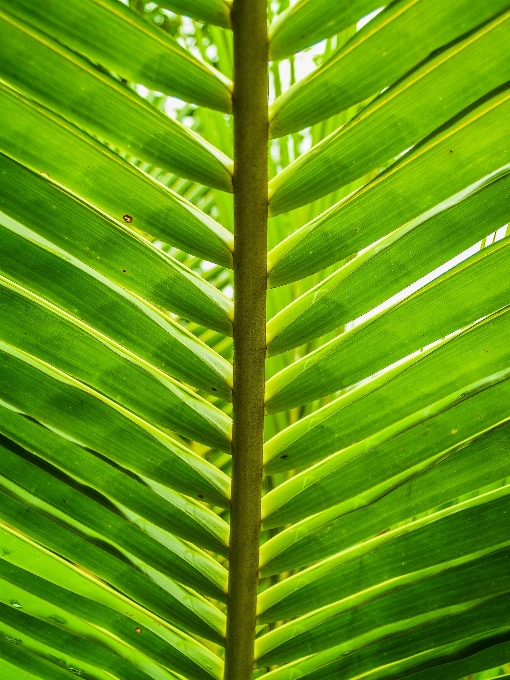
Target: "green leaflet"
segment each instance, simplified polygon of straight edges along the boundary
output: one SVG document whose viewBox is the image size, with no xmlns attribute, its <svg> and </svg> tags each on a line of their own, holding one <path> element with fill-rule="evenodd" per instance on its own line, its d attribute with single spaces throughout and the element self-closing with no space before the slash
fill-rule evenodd
<svg viewBox="0 0 510 680">
<path fill-rule="evenodd" d="M 510 239 L 505 239 L 481 251 L 422 288 L 409 297 L 381 312 L 375 317 L 335 338 L 272 378 L 267 385 L 268 409 L 273 409 L 274 402 L 284 403 L 289 394 L 299 395 L 301 390 L 307 391 L 309 383 L 314 382 L 318 365 L 324 376 L 335 365 L 337 389 L 344 388 L 361 380 L 434 341 L 474 322 L 482 317 L 498 310 L 510 301 L 510 287 L 500 273 L 510 267 Z M 307 324 L 308 335 L 316 336 Z M 330 317 L 334 315 L 334 308 L 327 310 Z M 301 339 L 290 344 L 301 344 Z"/>
<path fill-rule="evenodd" d="M 481 7 L 466 0 L 401 0 L 392 3 L 319 68 L 290 88 L 270 106 L 271 136 L 277 137 L 305 128 L 363 101 L 391 85 L 442 47 L 479 26 L 509 6 L 507 0 L 487 0 Z M 364 122 L 356 142 L 341 134 L 342 141 L 338 141 L 338 132 L 324 140 L 319 147 L 326 148 L 332 168 L 323 162 L 321 169 L 328 167 L 330 175 L 325 182 L 346 184 L 345 172 L 354 161 L 366 162 L 366 170 L 357 173 L 357 166 L 350 168 L 353 180 L 383 161 L 414 144 L 476 99 L 508 79 L 508 66 L 505 57 L 509 36 L 507 20 L 500 18 L 506 25 L 499 28 L 484 26 L 478 34 L 472 35 L 440 55 L 396 85 L 378 101 L 357 117 Z M 295 166 L 273 183 L 278 188 L 296 171 Z M 310 154 L 304 154 L 298 162 L 300 170 L 309 160 Z M 352 143 L 358 149 L 353 153 L 348 147 L 345 160 L 340 154 Z M 315 171 L 311 167 L 306 181 L 311 182 Z M 380 142 L 382 147 L 374 154 L 372 147 Z M 321 153 L 314 149 L 312 155 L 317 158 Z M 360 141 L 367 145 L 360 149 Z"/>
<path fill-rule="evenodd" d="M 510 166 L 475 184 L 391 233 L 360 254 L 284 308 L 269 321 L 267 327 L 270 353 L 274 353 L 276 347 L 300 342 L 309 337 L 316 337 L 364 314 L 471 246 L 479 239 L 497 230 L 508 218 L 509 208 Z"/>
<path fill-rule="evenodd" d="M 272 285 L 280 285 L 302 278 L 362 249 L 487 175 L 510 162 L 508 138 L 510 126 L 510 92 L 506 90 L 495 95 L 433 135 L 407 154 L 378 177 L 294 233 L 273 249 L 269 255 L 269 267 L 272 272 Z"/>
<path fill-rule="evenodd" d="M 98 211 L 58 185 L 0 154 L 0 172 L 2 179 L 0 194 L 0 209 L 9 216 L 82 261 L 89 264 L 108 279 L 160 307 L 225 333 L 230 333 L 230 320 L 232 316 L 232 303 L 220 291 L 183 265 L 119 222 Z"/>
<path fill-rule="evenodd" d="M 336 602 L 348 608 L 360 603 L 370 601 L 383 594 L 420 581 L 429 576 L 509 545 L 510 537 L 507 515 L 510 506 L 509 485 L 427 515 L 341 552 L 302 571 L 269 588 L 259 595 L 259 622 L 283 620 L 302 615 Z"/>
<path fill-rule="evenodd" d="M 301 673 L 301 677 L 317 680 L 339 674 L 346 678 L 355 678 L 361 672 L 367 677 L 381 678 L 388 677 L 404 677 L 414 671 L 432 667 L 452 658 L 465 656 L 466 652 L 510 640 L 510 628 L 504 612 L 510 601 L 510 594 L 505 594 L 496 597 L 444 611 L 442 619 L 422 624 L 421 620 L 415 622 L 416 627 L 393 638 L 371 645 L 369 635 L 364 649 L 361 639 L 359 651 L 356 643 L 341 645 L 294 664 L 290 675 L 285 667 L 268 675 L 271 680 L 289 678 L 297 671 Z"/>
<path fill-rule="evenodd" d="M 31 539 L 85 569 L 168 622 L 184 630 L 221 643 L 223 635 L 224 617 L 215 607 L 189 590 L 162 576 L 157 580 L 149 568 L 147 575 L 135 569 L 126 561 L 91 542 L 86 542 L 74 532 L 42 516 L 30 506 L 20 502 L 0 492 L 1 508 L 1 521 Z"/>
<path fill-rule="evenodd" d="M 60 668 L 54 664 L 36 655 L 31 654 L 23 647 L 20 648 L 20 642 L 13 642 L 7 637 L 0 635 L 0 671 L 4 677 L 16 680 L 33 680 L 41 678 L 55 678 L 55 680 L 69 680 L 69 672 L 67 668 Z"/>
<path fill-rule="evenodd" d="M 216 70 L 195 58 L 166 33 L 145 21 L 129 8 L 115 0 L 74 0 L 70 2 L 63 0 L 45 0 L 34 7 L 29 0 L 17 0 L 13 2 L 2 0 L 0 5 L 5 11 L 18 17 L 127 80 L 184 100 L 229 113 L 231 109 L 230 95 L 231 83 Z"/>
<path fill-rule="evenodd" d="M 166 488 L 164 498 L 150 490 L 145 484 L 106 462 L 97 456 L 27 417 L 0 404 L 0 432 L 14 442 L 75 481 L 85 493 L 89 489 L 100 494 L 134 525 L 163 543 L 167 539 L 169 532 L 198 546 L 225 555 L 228 542 L 228 525 L 210 510 Z"/>
<path fill-rule="evenodd" d="M 292 5 L 284 12 L 278 18 L 269 28 L 270 50 L 270 57 L 274 60 L 283 59 L 324 39 L 333 36 L 351 25 L 368 13 L 381 7 L 381 0 L 337 0 L 333 6 L 329 0 L 300 0 Z"/>
<path fill-rule="evenodd" d="M 231 426 L 230 419 L 221 411 L 169 378 L 159 375 L 112 343 L 108 339 L 63 313 L 57 308 L 0 276 L 0 313 L 6 317 L 0 331 L 0 339 L 40 359 L 105 394 L 155 426 L 164 430 L 172 430 L 183 436 L 223 449 L 229 447 Z"/>
<path fill-rule="evenodd" d="M 314 539 L 322 532 L 332 536 L 335 541 L 334 525 L 336 520 L 347 515 L 378 501 L 394 489 L 423 473 L 446 457 L 452 455 L 492 428 L 508 421 L 505 406 L 510 388 L 508 381 L 510 373 L 508 369 L 456 392 L 366 439 L 333 455 L 281 484 L 263 498 L 264 523 L 270 526 L 303 520 L 276 535 L 262 547 L 260 557 L 263 575 L 271 573 L 287 560 L 304 564 L 310 555 L 310 562 L 327 547 Z M 344 537 L 337 535 L 340 544 Z"/>
<path fill-rule="evenodd" d="M 220 678 L 220 663 L 217 657 L 183 633 L 176 632 L 171 626 L 78 567 L 73 566 L 13 533 L 0 529 L 0 536 L 3 548 L 3 558 L 0 562 L 0 602 L 74 634 L 100 644 L 158 680 L 169 680 L 169 673 L 161 667 L 184 673 L 197 680 L 206 680 L 210 677 Z M 19 567 L 19 561 L 30 567 L 30 571 Z M 142 630 L 142 634 L 136 632 L 137 628 Z"/>
<path fill-rule="evenodd" d="M 489 668 L 506 665 L 510 652 L 510 642 L 504 642 L 499 644 L 486 647 L 480 646 L 481 651 L 472 650 L 463 658 L 456 660 L 450 660 L 443 664 L 409 676 L 414 680 L 457 680 L 471 674 L 482 672 Z M 509 678 L 508 674 L 500 675 L 485 679 L 488 680 L 496 680 L 496 678 Z"/>
<path fill-rule="evenodd" d="M 0 637 L 17 646 L 21 645 L 24 651 L 46 659 L 53 664 L 43 678 L 53 679 L 53 669 L 61 667 L 64 671 L 96 680 L 121 680 L 123 676 L 133 678 L 133 680 L 150 680 L 150 676 L 125 661 L 107 649 L 86 639 L 70 634 L 55 626 L 23 613 L 11 606 L 0 604 Z M 8 677 L 18 677 L 13 675 Z"/>
<path fill-rule="evenodd" d="M 205 553 L 170 535 L 160 542 L 151 537 L 98 501 L 92 499 L 80 488 L 72 485 L 72 480 L 67 479 L 20 447 L 4 437 L 0 435 L 0 487 L 2 491 L 24 505 L 50 519 L 56 524 L 55 533 L 59 533 L 58 524 L 72 531 L 81 538 L 75 542 L 85 554 L 90 550 L 89 545 L 100 542 L 157 584 L 160 575 L 208 595 L 220 601 L 225 598 L 227 571 Z M 160 583 L 164 586 L 166 578 Z"/>
<path fill-rule="evenodd" d="M 507 381 L 411 429 L 358 457 L 350 459 L 330 474 L 307 486 L 302 494 L 297 493 L 286 507 L 276 512 L 275 523 L 285 518 L 287 524 L 305 518 L 271 539 L 261 551 L 262 575 L 280 573 L 326 558 L 360 540 L 365 540 L 409 518 L 453 500 L 457 497 L 510 476 L 510 466 L 505 457 L 508 440 L 509 426 L 502 404 L 495 404 L 491 401 L 499 397 L 507 398 L 510 388 Z M 315 508 L 310 507 L 310 493 L 323 494 L 328 497 Z M 299 513 L 297 506 L 299 502 L 308 508 Z M 339 490 L 339 478 L 346 481 Z M 338 490 L 334 499 L 334 487 Z"/>
<path fill-rule="evenodd" d="M 229 399 L 231 379 L 231 368 L 226 361 L 168 317 L 99 274 L 95 270 L 72 257 L 36 234 L 0 214 L 0 230 L 2 245 L 0 252 L 0 271 L 5 277 L 54 304 L 132 353 L 160 370 Z"/>
<path fill-rule="evenodd" d="M 420 68 L 388 90 L 358 114 L 352 122 L 333 133 L 289 166 L 276 178 L 271 181 L 270 192 L 274 201 L 285 200 L 291 195 L 299 196 L 303 191 L 307 191 L 307 202 L 349 183 L 396 157 L 418 143 L 468 106 L 510 79 L 510 67 L 508 63 L 506 46 L 510 40 L 510 13 L 506 12 L 465 39 L 428 61 Z M 306 100 L 316 102 L 314 98 Z"/>
<path fill-rule="evenodd" d="M 379 314 L 328 342 L 271 378 L 266 385 L 267 407 L 269 412 L 288 408 L 290 404 L 303 404 L 318 396 L 323 396 L 352 385 L 437 340 L 503 307 L 508 301 L 507 285 L 501 277 L 499 267 L 505 268 L 510 252 L 510 239 L 504 239 L 474 255 L 401 302 L 383 310 Z M 495 286 L 488 291 L 484 285 Z"/>
<path fill-rule="evenodd" d="M 455 609 L 473 608 L 473 602 L 485 600 L 510 591 L 510 577 L 507 567 L 510 551 L 506 548 L 441 572 L 407 588 L 394 592 L 361 606 L 341 612 L 335 615 L 334 611 L 320 623 L 316 620 L 319 614 L 310 614 L 287 624 L 257 640 L 259 666 L 280 664 L 313 654 L 337 645 L 340 640 L 360 647 L 425 624 L 455 614 Z"/>
<path fill-rule="evenodd" d="M 230 28 L 230 0 L 159 0 L 158 4 L 177 13 L 183 14 L 191 17 L 199 21 L 202 21 L 225 28 Z"/>
<path fill-rule="evenodd" d="M 140 97 L 66 47 L 6 14 L 0 13 L 0 39 L 3 48 L 0 63 L 0 76 L 15 88 L 78 125 L 88 132 L 102 138 L 141 159 L 188 178 L 225 191 L 231 191 L 231 162 L 226 156 L 188 129 L 157 110 Z M 35 53 L 39 56 L 37 61 L 30 57 Z"/>
<path fill-rule="evenodd" d="M 0 148 L 6 154 L 32 170 L 46 175 L 67 187 L 119 221 L 131 218 L 133 226 L 141 231 L 169 242 L 186 251 L 228 267 L 232 264 L 233 235 L 179 195 L 115 154 L 87 134 L 0 82 L 0 103 L 2 110 L 2 126 L 0 130 Z"/>
<path fill-rule="evenodd" d="M 367 381 L 276 435 L 265 446 L 266 473 L 273 474 L 277 471 L 293 469 L 320 459 L 363 440 L 428 406 L 438 400 L 456 392 L 468 394 L 470 385 L 507 369 L 509 357 L 506 338 L 509 331 L 510 311 L 506 309 L 470 327 L 464 332 L 437 343 L 428 350 L 418 353 Z M 312 388 L 320 394 L 320 382 Z M 316 398 L 311 392 L 306 400 Z"/>
<path fill-rule="evenodd" d="M 229 491 L 228 478 L 211 464 L 193 453 L 161 431 L 155 428 L 98 392 L 20 351 L 4 343 L 0 343 L 0 371 L 2 378 L 0 382 L 0 398 L 15 409 L 25 413 L 83 445 L 96 451 L 123 467 L 146 476 L 173 489 L 223 506 Z"/>
</svg>

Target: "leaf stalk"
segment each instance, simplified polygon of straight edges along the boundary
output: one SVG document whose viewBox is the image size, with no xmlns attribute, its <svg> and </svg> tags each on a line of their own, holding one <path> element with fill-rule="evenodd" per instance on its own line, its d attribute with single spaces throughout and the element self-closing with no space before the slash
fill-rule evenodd
<svg viewBox="0 0 510 680">
<path fill-rule="evenodd" d="M 234 43 L 234 88 L 233 93 L 234 139 L 234 322 L 232 480 L 229 580 L 225 667 L 225 680 L 251 680 L 253 671 L 261 513 L 261 493 L 263 460 L 264 394 L 266 343 L 265 335 L 267 274 L 268 161 L 267 156 L 268 132 L 268 67 L 267 0 L 233 0 L 232 23 Z"/>
</svg>

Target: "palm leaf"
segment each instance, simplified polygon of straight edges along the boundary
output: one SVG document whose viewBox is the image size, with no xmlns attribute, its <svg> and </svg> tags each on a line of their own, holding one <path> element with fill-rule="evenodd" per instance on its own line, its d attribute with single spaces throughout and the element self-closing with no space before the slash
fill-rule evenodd
<svg viewBox="0 0 510 680">
<path fill-rule="evenodd" d="M 494 680 L 510 673 L 510 522 L 510 352 L 509 237 L 509 1 L 395 0 L 383 8 L 376 2 L 227 0 L 88 0 L 0 1 L 0 311 L 0 676 L 17 680 L 63 680 L 71 675 L 91 680 L 319 680 L 340 677 L 346 680 Z"/>
</svg>

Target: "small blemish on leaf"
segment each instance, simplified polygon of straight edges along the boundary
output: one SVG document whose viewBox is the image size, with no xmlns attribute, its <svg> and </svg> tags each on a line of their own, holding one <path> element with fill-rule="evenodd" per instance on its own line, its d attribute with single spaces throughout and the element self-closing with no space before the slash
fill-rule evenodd
<svg viewBox="0 0 510 680">
<path fill-rule="evenodd" d="M 217 388 L 213 387 L 211 387 L 211 389 L 213 392 L 217 392 Z"/>
<path fill-rule="evenodd" d="M 49 620 L 57 624 L 61 625 L 65 625 L 67 624 L 67 620 L 57 615 L 51 615 L 47 617 L 48 619 Z"/>
<path fill-rule="evenodd" d="M 124 269 L 122 271 L 123 273 L 127 273 L 125 272 L 128 270 Z"/>
<path fill-rule="evenodd" d="M 204 498 L 203 494 L 197 494 L 197 496 L 199 499 L 203 499 Z"/>
<path fill-rule="evenodd" d="M 63 668 L 67 668 L 67 664 L 65 660 L 54 655 L 49 655 L 49 660 L 53 663 Z"/>
<path fill-rule="evenodd" d="M 137 634 L 141 634 L 142 633 L 142 629 L 138 627 L 136 629 L 135 627 L 135 631 Z"/>
<path fill-rule="evenodd" d="M 284 459 L 288 457 L 288 456 L 289 455 L 285 454 L 280 457 L 283 459 Z"/>
<path fill-rule="evenodd" d="M 132 216 L 126 214 L 124 215 L 123 216 L 123 220 L 127 223 L 131 223 L 133 220 Z"/>
<path fill-rule="evenodd" d="M 456 429 L 452 429 L 451 432 L 451 434 L 455 434 L 459 431 Z"/>
</svg>

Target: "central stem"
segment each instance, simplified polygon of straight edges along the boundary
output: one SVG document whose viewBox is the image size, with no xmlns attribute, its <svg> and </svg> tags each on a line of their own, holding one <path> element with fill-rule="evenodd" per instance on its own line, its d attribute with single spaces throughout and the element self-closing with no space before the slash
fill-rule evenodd
<svg viewBox="0 0 510 680">
<path fill-rule="evenodd" d="M 233 104 L 234 126 L 234 320 L 232 482 L 230 517 L 229 588 L 225 665 L 225 680 L 251 680 L 253 669 L 260 532 L 264 413 L 266 296 L 267 278 L 267 194 L 268 172 L 267 148 L 268 132 L 268 67 L 267 0 L 233 0 L 232 21 L 234 48 L 234 81 Z"/>
</svg>

